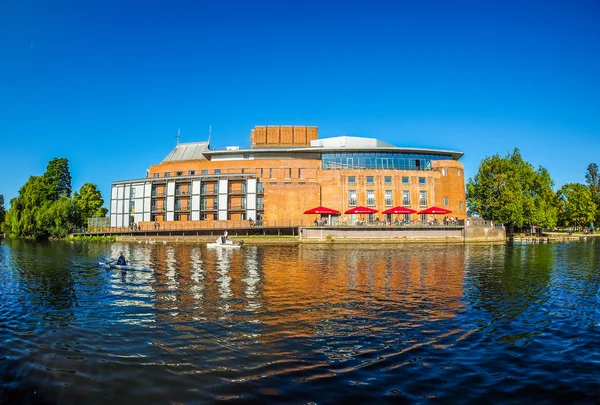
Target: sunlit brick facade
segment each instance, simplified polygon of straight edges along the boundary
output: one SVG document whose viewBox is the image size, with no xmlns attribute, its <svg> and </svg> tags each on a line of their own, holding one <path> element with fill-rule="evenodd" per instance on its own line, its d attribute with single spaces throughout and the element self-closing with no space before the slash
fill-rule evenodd
<svg viewBox="0 0 600 405">
<path fill-rule="evenodd" d="M 175 223 L 182 227 L 198 228 L 207 227 L 215 221 L 233 221 L 241 226 L 256 224 L 280 226 L 310 224 L 315 219 L 302 212 L 321 205 L 341 211 L 341 216 L 331 218 L 334 223 L 341 223 L 347 209 L 360 205 L 377 209 L 380 213 L 372 215 L 369 219 L 393 220 L 380 212 L 394 206 L 403 206 L 418 210 L 433 206 L 451 209 L 453 218 L 464 219 L 466 215 L 463 167 L 458 160 L 463 154 L 455 151 L 397 147 L 372 138 L 338 137 L 319 139 L 317 127 L 295 126 L 261 126 L 251 130 L 250 147 L 228 147 L 224 150 L 211 150 L 208 142 L 181 143 L 161 163 L 151 166 L 146 178 L 113 182 L 111 194 L 111 227 L 128 227 L 134 224 L 168 225 Z M 355 217 L 346 215 L 348 223 L 353 223 Z M 420 220 L 417 214 L 412 214 L 413 221 Z"/>
</svg>

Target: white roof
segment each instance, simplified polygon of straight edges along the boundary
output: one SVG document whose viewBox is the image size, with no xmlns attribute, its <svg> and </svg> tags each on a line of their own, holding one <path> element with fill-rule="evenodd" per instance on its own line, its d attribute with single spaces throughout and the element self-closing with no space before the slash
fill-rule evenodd
<svg viewBox="0 0 600 405">
<path fill-rule="evenodd" d="M 209 142 L 180 143 L 163 159 L 162 163 L 177 161 L 200 160 L 207 160 L 203 153 L 209 151 Z"/>
<path fill-rule="evenodd" d="M 347 147 L 348 148 L 364 148 L 387 147 L 394 147 L 393 145 L 374 138 L 357 137 L 349 136 L 337 136 L 339 137 L 324 138 L 311 141 L 311 146 L 315 146 L 327 148 Z"/>
</svg>

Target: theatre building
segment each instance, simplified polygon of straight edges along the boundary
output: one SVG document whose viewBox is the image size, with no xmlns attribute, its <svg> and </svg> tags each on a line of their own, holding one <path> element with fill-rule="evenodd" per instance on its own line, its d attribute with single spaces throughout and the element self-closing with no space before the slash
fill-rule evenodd
<svg viewBox="0 0 600 405">
<path fill-rule="evenodd" d="M 306 215 L 305 211 L 322 206 L 341 212 L 330 217 L 329 225 L 353 224 L 362 217 L 368 222 L 393 222 L 400 215 L 383 213 L 393 207 L 408 208 L 416 212 L 433 206 L 452 211 L 447 215 L 460 220 L 466 217 L 463 165 L 459 162 L 463 152 L 397 146 L 372 138 L 342 136 L 319 139 L 317 127 L 297 126 L 257 126 L 250 133 L 250 147 L 230 146 L 222 150 L 211 149 L 209 142 L 180 143 L 158 164 L 152 165 L 144 178 L 112 182 L 110 216 L 111 227 L 158 226 L 162 229 L 192 229 L 221 226 L 282 226 L 311 225 L 317 215 Z M 400 216 L 403 223 L 421 223 L 427 216 L 414 213 Z M 344 214 L 349 210 L 362 206 L 378 211 L 371 214 Z"/>
</svg>

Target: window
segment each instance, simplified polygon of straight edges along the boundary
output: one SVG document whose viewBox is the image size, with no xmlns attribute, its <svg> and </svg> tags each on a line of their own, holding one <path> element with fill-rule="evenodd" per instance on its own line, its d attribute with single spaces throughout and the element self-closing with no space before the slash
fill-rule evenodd
<svg viewBox="0 0 600 405">
<path fill-rule="evenodd" d="M 178 211 L 182 209 L 181 203 L 181 199 L 175 199 L 175 210 Z"/>
<path fill-rule="evenodd" d="M 375 206 L 375 199 L 374 190 L 367 190 L 367 206 Z"/>
<path fill-rule="evenodd" d="M 366 179 L 367 183 L 374 183 L 374 176 L 367 176 Z"/>
<path fill-rule="evenodd" d="M 459 178 L 460 176 L 461 178 L 461 172 L 460 168 L 457 172 Z"/>
<path fill-rule="evenodd" d="M 240 219 L 242 220 L 246 220 L 247 219 L 246 214 L 247 213 L 241 213 Z"/>
<path fill-rule="evenodd" d="M 218 209 L 218 198 L 216 197 L 214 198 L 213 199 L 213 209 L 216 210 Z"/>
<path fill-rule="evenodd" d="M 297 170 L 297 177 L 300 178 L 301 178 L 301 170 L 299 167 Z"/>
<path fill-rule="evenodd" d="M 257 197 L 256 200 L 256 209 L 261 210 L 265 209 L 264 208 L 263 201 L 263 197 Z"/>
<path fill-rule="evenodd" d="M 134 198 L 135 197 L 136 189 L 137 188 L 133 187 L 131 189 L 131 198 Z"/>
<path fill-rule="evenodd" d="M 154 173 L 153 176 L 153 178 L 158 178 L 159 176 L 159 174 L 158 173 Z"/>
<path fill-rule="evenodd" d="M 357 205 L 357 201 L 356 190 L 349 190 L 348 193 L 348 205 L 351 206 L 355 206 Z"/>
<path fill-rule="evenodd" d="M 354 176 L 348 176 L 348 183 L 355 183 L 356 181 L 356 177 Z"/>
<path fill-rule="evenodd" d="M 182 176 L 182 172 L 181 171 L 177 171 L 175 175 L 178 176 Z"/>
<path fill-rule="evenodd" d="M 190 175 L 195 175 L 195 170 L 191 170 L 187 173 Z"/>
<path fill-rule="evenodd" d="M 419 177 L 419 184 L 426 184 L 426 178 L 424 177 Z"/>
<path fill-rule="evenodd" d="M 444 200 L 444 206 L 449 206 L 449 198 L 445 197 Z"/>
<path fill-rule="evenodd" d="M 392 194 L 392 190 L 385 190 L 385 205 L 387 206 L 391 206 L 393 205 Z"/>
<path fill-rule="evenodd" d="M 427 206 L 427 192 L 425 191 L 420 191 L 420 198 L 419 202 L 420 206 Z"/>
<path fill-rule="evenodd" d="M 409 182 L 409 177 L 402 177 L 402 183 L 404 184 L 408 184 Z"/>
<path fill-rule="evenodd" d="M 200 193 L 203 194 L 207 194 L 208 190 L 207 189 L 207 184 L 201 184 Z"/>
<path fill-rule="evenodd" d="M 214 189 L 214 194 L 218 194 L 219 192 L 219 183 L 215 183 L 214 186 L 213 191 Z"/>
<path fill-rule="evenodd" d="M 130 212 L 135 212 L 135 203 L 134 201 L 130 201 Z"/>
<path fill-rule="evenodd" d="M 206 170 L 201 170 L 201 174 L 203 175 L 207 175 L 208 174 L 208 170 L 204 169 Z"/>
<path fill-rule="evenodd" d="M 249 154 L 244 154 L 243 157 L 243 159 L 249 159 Z"/>
<path fill-rule="evenodd" d="M 384 178 L 384 182 L 387 183 L 392 183 L 392 177 L 390 176 L 385 176 Z"/>
<path fill-rule="evenodd" d="M 221 174 L 221 169 L 215 169 L 214 172 L 214 174 Z"/>
<path fill-rule="evenodd" d="M 288 170 L 288 174 L 287 178 L 291 178 L 292 176 L 292 170 L 290 167 Z"/>
<path fill-rule="evenodd" d="M 165 177 L 170 177 L 171 172 L 170 174 L 170 172 L 166 172 L 165 175 Z"/>
<path fill-rule="evenodd" d="M 269 178 L 273 178 L 273 170 L 271 167 L 269 170 Z"/>
<path fill-rule="evenodd" d="M 461 202 L 463 201 L 459 202 L 459 210 L 462 211 L 463 209 L 463 202 Z"/>
<path fill-rule="evenodd" d="M 442 176 L 447 176 L 447 170 L 446 168 L 442 168 Z"/>
<path fill-rule="evenodd" d="M 241 209 L 246 209 L 247 207 L 247 199 L 246 197 L 242 197 L 241 200 Z"/>
<path fill-rule="evenodd" d="M 201 214 L 200 215 L 200 220 L 207 220 L 207 214 L 203 213 Z"/>
<path fill-rule="evenodd" d="M 402 195 L 402 202 L 403 206 L 410 206 L 411 204 L 410 194 L 410 190 L 403 190 Z"/>
<path fill-rule="evenodd" d="M 213 215 L 213 220 L 218 220 L 218 214 L 216 213 L 214 214 Z"/>
<path fill-rule="evenodd" d="M 181 214 L 175 214 L 175 221 L 181 221 Z"/>
<path fill-rule="evenodd" d="M 264 183 L 258 183 L 257 181 L 257 193 L 261 194 L 264 193 L 263 184 Z"/>
</svg>

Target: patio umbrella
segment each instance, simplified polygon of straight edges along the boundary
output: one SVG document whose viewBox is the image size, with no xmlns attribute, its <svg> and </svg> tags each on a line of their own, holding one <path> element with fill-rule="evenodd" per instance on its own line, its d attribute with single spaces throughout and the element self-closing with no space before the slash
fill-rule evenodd
<svg viewBox="0 0 600 405">
<path fill-rule="evenodd" d="M 409 214 L 416 213 L 417 211 L 413 209 L 401 206 L 395 206 L 397 207 L 390 208 L 382 212 L 384 214 Z"/>
<path fill-rule="evenodd" d="M 413 209 L 400 206 L 397 206 L 386 210 L 381 213 L 385 214 L 409 214 L 416 213 L 417 211 Z"/>
<path fill-rule="evenodd" d="M 444 208 L 441 208 L 433 206 L 426 209 L 417 212 L 417 214 L 447 214 L 452 213 L 452 211 Z"/>
<path fill-rule="evenodd" d="M 339 215 L 340 213 L 339 211 L 329 208 L 321 206 L 304 211 L 304 214 L 315 214 L 328 215 L 328 224 L 331 225 L 331 215 Z"/>
<path fill-rule="evenodd" d="M 447 214 L 452 212 L 453 211 L 443 208 L 441 208 L 433 206 L 423 210 L 422 210 L 416 213 L 419 214 Z"/>
<path fill-rule="evenodd" d="M 373 214 L 379 212 L 377 209 L 362 206 L 358 206 L 351 209 L 346 210 L 344 214 Z"/>
<path fill-rule="evenodd" d="M 321 206 L 304 211 L 304 214 L 323 214 L 336 215 L 340 213 L 339 211 L 325 207 Z"/>
<path fill-rule="evenodd" d="M 343 212 L 346 214 L 371 214 L 379 212 L 377 209 L 362 206 L 358 206 Z"/>
</svg>

